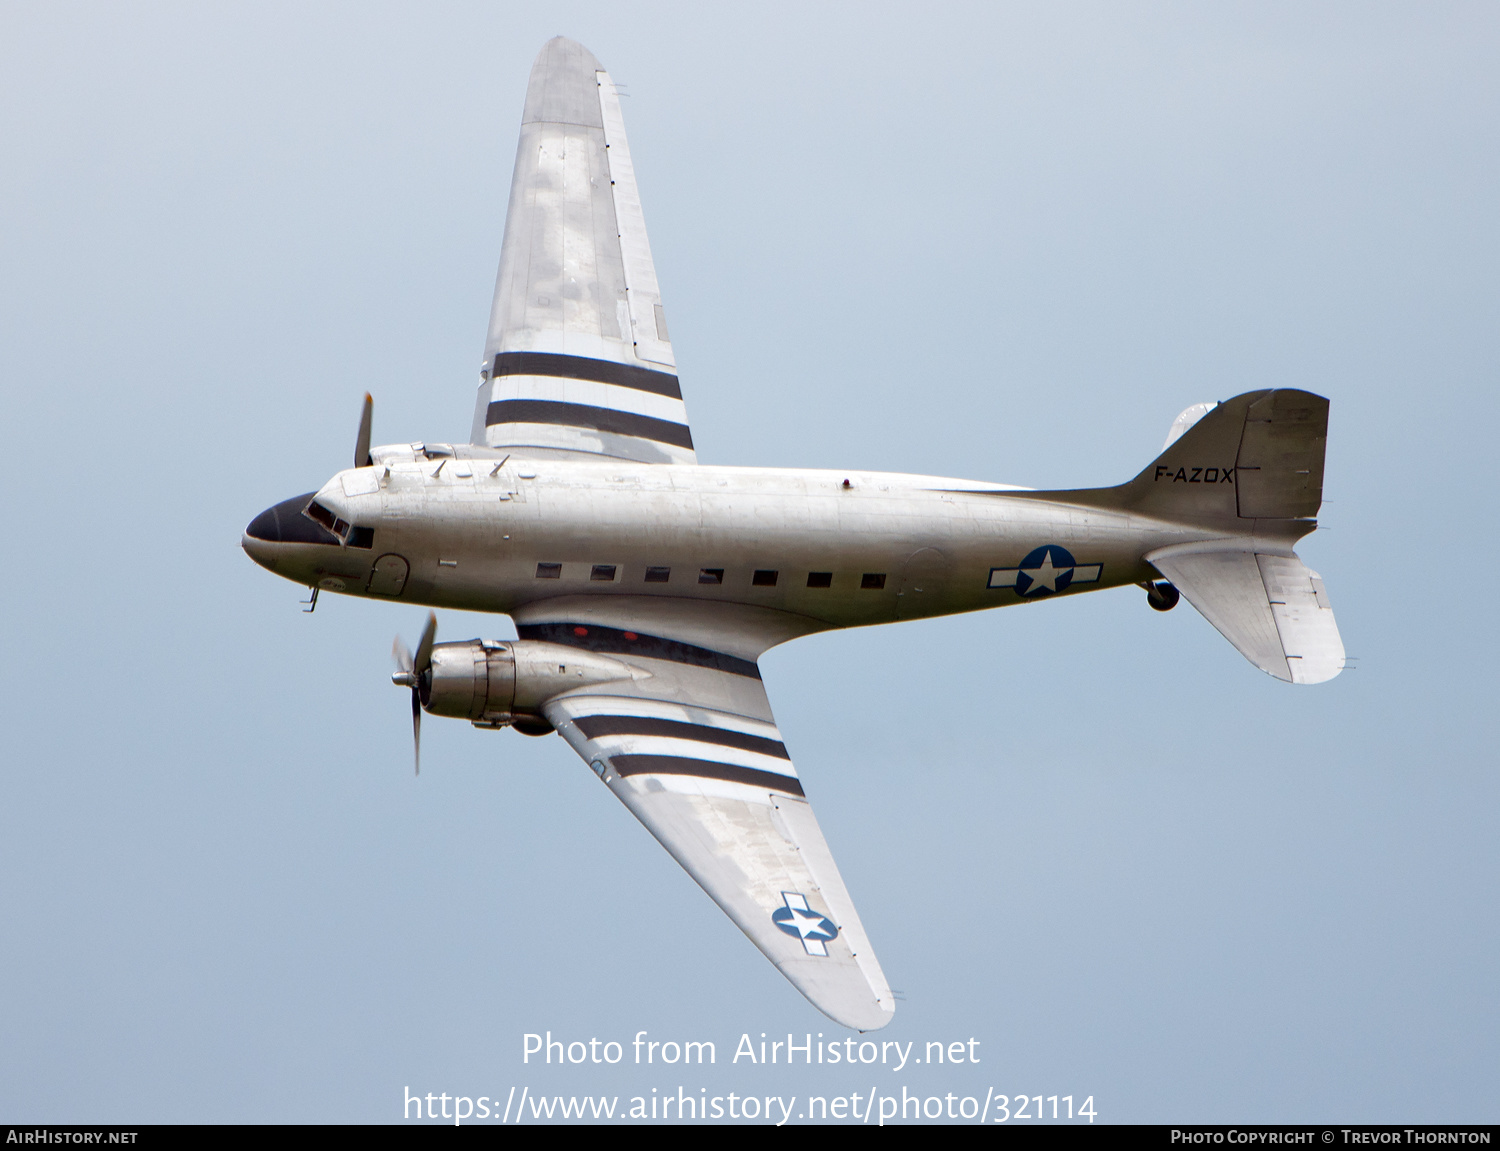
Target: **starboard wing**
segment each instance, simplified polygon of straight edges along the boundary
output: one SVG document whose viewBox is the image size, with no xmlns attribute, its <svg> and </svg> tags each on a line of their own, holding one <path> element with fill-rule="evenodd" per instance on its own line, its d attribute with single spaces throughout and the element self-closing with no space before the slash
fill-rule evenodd
<svg viewBox="0 0 1500 1151">
<path fill-rule="evenodd" d="M 601 456 L 662 463 L 696 463 L 615 85 L 594 56 L 584 46 L 560 37 L 545 44 L 531 72 L 513 176 L 504 239 L 472 435 L 475 444 L 546 457 Z"/>
<path fill-rule="evenodd" d="M 691 626 L 673 627 L 659 600 L 639 624 L 631 621 L 628 606 L 611 604 L 609 624 L 579 605 L 556 601 L 525 608 L 516 615 L 520 637 L 575 645 L 628 662 L 650 673 L 640 680 L 566 694 L 544 705 L 545 716 L 620 800 L 798 990 L 834 1021 L 863 1032 L 883 1027 L 894 1017 L 893 997 L 774 720 L 756 663 L 744 652 L 765 647 L 778 629 L 799 630 L 794 620 L 705 617 L 699 603 Z"/>
</svg>

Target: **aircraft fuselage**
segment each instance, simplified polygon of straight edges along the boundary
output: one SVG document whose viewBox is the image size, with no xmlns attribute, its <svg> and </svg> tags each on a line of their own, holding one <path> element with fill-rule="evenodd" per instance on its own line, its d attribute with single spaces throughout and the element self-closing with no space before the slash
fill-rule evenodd
<svg viewBox="0 0 1500 1151">
<path fill-rule="evenodd" d="M 1141 556 L 1155 548 L 1213 533 L 1123 513 L 1010 495 L 1025 488 L 895 473 L 642 464 L 609 460 L 460 458 L 376 449 L 376 466 L 341 471 L 311 500 L 335 520 L 343 539 L 325 532 L 325 543 L 258 538 L 253 524 L 243 544 L 257 562 L 298 583 L 324 590 L 464 610 L 509 613 L 542 599 L 623 595 L 742 604 L 797 615 L 819 628 L 858 626 L 988 608 L 1159 578 Z"/>
</svg>

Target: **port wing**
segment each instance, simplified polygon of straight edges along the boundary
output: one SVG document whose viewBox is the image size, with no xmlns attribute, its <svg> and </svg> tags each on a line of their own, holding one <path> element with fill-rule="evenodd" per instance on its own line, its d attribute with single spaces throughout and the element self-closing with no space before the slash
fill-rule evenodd
<svg viewBox="0 0 1500 1151">
<path fill-rule="evenodd" d="M 585 47 L 559 36 L 544 47 L 531 72 L 515 164 L 499 271 L 471 440 L 476 444 L 542 457 L 613 457 L 641 462 L 696 463 L 615 83 Z"/>
</svg>

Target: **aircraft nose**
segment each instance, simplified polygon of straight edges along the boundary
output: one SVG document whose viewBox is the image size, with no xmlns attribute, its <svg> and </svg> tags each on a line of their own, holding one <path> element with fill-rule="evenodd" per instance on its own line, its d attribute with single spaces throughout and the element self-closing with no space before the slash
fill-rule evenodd
<svg viewBox="0 0 1500 1151">
<path fill-rule="evenodd" d="M 241 546 L 256 563 L 275 571 L 278 556 L 285 555 L 282 544 L 313 544 L 338 545 L 340 539 L 300 513 L 316 493 L 309 492 L 275 504 L 254 517 L 244 531 Z"/>
<path fill-rule="evenodd" d="M 263 511 L 253 518 L 244 531 L 244 536 L 249 540 L 272 542 L 280 542 L 280 532 L 278 518 L 278 509 L 280 505 L 275 505 Z"/>
</svg>

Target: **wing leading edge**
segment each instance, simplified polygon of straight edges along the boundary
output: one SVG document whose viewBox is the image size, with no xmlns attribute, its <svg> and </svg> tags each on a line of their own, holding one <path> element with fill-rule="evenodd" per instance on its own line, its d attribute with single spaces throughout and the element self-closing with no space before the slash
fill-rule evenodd
<svg viewBox="0 0 1500 1151">
<path fill-rule="evenodd" d="M 540 605 L 516 615 L 520 637 L 566 643 L 610 654 L 650 673 L 639 681 L 561 696 L 544 706 L 546 717 L 611 790 L 795 987 L 832 1020 L 863 1032 L 883 1027 L 893 1018 L 894 999 L 773 719 L 755 661 L 733 653 L 746 637 L 726 634 L 718 646 L 705 646 L 712 625 L 700 617 L 684 639 L 665 633 L 660 618 L 636 631 L 569 614 L 565 605 Z"/>
<path fill-rule="evenodd" d="M 615 86 L 595 57 L 583 46 L 559 36 L 542 48 L 531 74 L 515 164 L 502 251 L 472 435 L 475 444 L 561 458 L 576 454 L 665 463 L 696 463 Z"/>
</svg>

